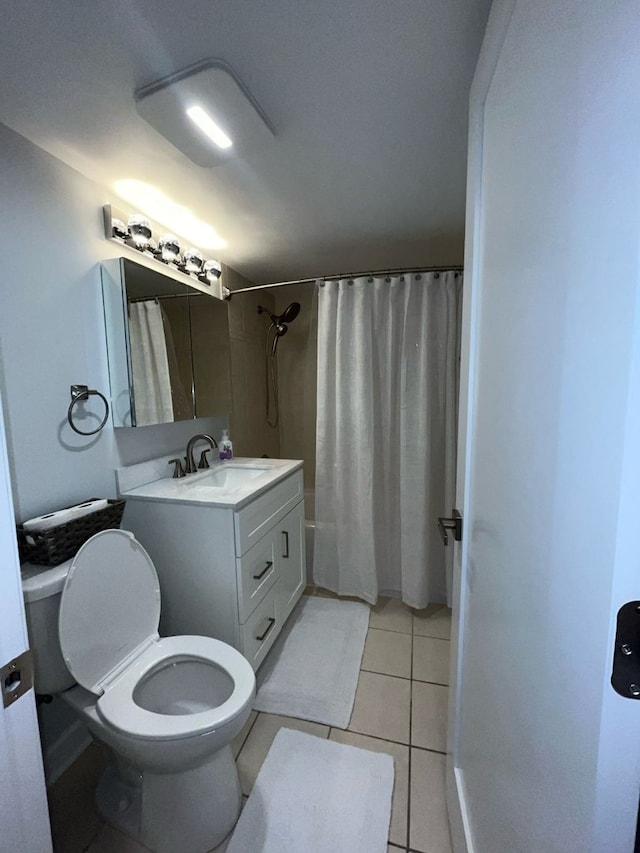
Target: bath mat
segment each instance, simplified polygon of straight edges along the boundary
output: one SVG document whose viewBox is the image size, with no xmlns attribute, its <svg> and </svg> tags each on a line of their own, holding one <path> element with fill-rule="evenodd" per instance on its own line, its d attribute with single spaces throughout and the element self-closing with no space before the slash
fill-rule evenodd
<svg viewBox="0 0 640 853">
<path fill-rule="evenodd" d="M 391 756 L 338 743 L 293 730 L 281 729 L 274 740 L 229 843 L 226 853 L 344 853 L 386 853 L 394 778 L 393 760 Z"/>
<path fill-rule="evenodd" d="M 258 673 L 258 690 L 254 706 L 256 710 L 299 718 L 342 728 L 347 728 L 351 716 L 369 618 L 368 605 L 325 598 L 303 596 Z"/>
</svg>

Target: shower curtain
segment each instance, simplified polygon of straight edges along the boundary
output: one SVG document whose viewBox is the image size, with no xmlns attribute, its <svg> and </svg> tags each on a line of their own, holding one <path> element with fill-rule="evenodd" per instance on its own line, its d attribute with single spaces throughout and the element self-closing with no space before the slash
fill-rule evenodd
<svg viewBox="0 0 640 853">
<path fill-rule="evenodd" d="M 138 426 L 174 421 L 174 414 L 167 347 L 161 306 L 155 299 L 132 302 L 129 305 L 129 325 L 136 422 Z"/>
<path fill-rule="evenodd" d="M 379 595 L 391 595 L 418 609 L 430 603 L 451 603 L 452 548 L 444 548 L 437 529 L 437 516 L 450 516 L 454 501 L 459 337 L 462 276 L 454 271 L 324 282 L 318 292 L 318 378 L 317 405 L 316 516 L 313 582 L 342 595 L 357 596 L 374 605 Z"/>
</svg>

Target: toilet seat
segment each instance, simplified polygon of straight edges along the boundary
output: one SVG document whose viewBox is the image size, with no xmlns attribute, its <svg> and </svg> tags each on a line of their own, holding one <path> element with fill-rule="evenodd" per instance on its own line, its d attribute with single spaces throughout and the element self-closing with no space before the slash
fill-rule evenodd
<svg viewBox="0 0 640 853">
<path fill-rule="evenodd" d="M 96 709 L 105 722 L 126 735 L 142 739 L 173 740 L 214 731 L 239 714 L 253 700 L 255 677 L 249 662 L 229 644 L 207 637 L 186 635 L 159 639 L 160 593 L 158 577 L 149 555 L 130 532 L 114 529 L 94 534 L 80 549 L 71 564 L 60 602 L 59 627 L 60 644 L 67 667 L 78 683 L 98 698 Z M 144 709 L 134 700 L 134 692 L 143 678 L 166 663 L 204 662 L 222 670 L 232 682 L 231 693 L 220 705 L 194 713 L 161 713 Z"/>
<path fill-rule="evenodd" d="M 213 638 L 198 636 L 177 636 L 159 639 L 146 649 L 124 673 L 108 687 L 97 703 L 97 711 L 104 720 L 116 729 L 138 738 L 162 740 L 175 739 L 201 734 L 220 727 L 238 715 L 253 699 L 255 678 L 251 666 L 241 654 L 227 644 Z M 134 691 L 143 677 L 165 661 L 176 657 L 183 657 L 189 660 L 198 660 L 216 665 L 230 676 L 233 682 L 232 692 L 228 699 L 221 704 L 209 710 L 185 714 L 164 714 L 146 710 L 134 701 Z"/>
<path fill-rule="evenodd" d="M 153 562 L 146 551 L 129 531 L 111 529 L 97 533 L 83 544 L 72 561 L 62 593 L 58 621 L 60 645 L 67 668 L 79 684 L 95 695 L 101 695 L 109 683 L 148 646 L 157 639 L 160 614 L 160 586 Z"/>
</svg>

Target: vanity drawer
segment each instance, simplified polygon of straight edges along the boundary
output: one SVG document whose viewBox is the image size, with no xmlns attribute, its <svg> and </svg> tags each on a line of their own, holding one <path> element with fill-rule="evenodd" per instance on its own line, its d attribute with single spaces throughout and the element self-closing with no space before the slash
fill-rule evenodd
<svg viewBox="0 0 640 853">
<path fill-rule="evenodd" d="M 277 581 L 260 604 L 259 603 L 245 624 L 241 626 L 243 649 L 243 654 L 255 671 L 259 666 L 275 640 L 281 628 L 278 616 L 276 599 L 278 586 Z"/>
<path fill-rule="evenodd" d="M 276 537 L 274 529 L 260 539 L 256 544 L 240 557 L 236 559 L 236 564 L 238 588 L 238 605 L 239 623 L 244 623 L 260 601 L 278 578 L 276 552 Z"/>
<path fill-rule="evenodd" d="M 300 469 L 249 504 L 234 514 L 236 555 L 241 556 L 250 548 L 303 498 L 303 489 L 302 470 Z"/>
</svg>

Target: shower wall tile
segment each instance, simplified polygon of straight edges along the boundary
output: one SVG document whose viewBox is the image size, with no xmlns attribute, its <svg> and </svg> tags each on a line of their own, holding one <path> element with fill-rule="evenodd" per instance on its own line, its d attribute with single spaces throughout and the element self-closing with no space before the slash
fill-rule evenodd
<svg viewBox="0 0 640 853">
<path fill-rule="evenodd" d="M 293 285 L 279 289 L 276 293 L 276 313 L 282 313 L 291 302 L 299 302 L 301 307 L 298 317 L 289 325 L 287 334 L 280 343 L 277 350 L 280 409 L 280 451 L 283 458 L 303 459 L 305 488 L 314 488 L 315 478 L 316 383 L 317 361 L 317 300 L 315 287 L 311 285 Z"/>
<path fill-rule="evenodd" d="M 317 320 L 315 288 L 311 285 L 280 288 L 272 293 L 264 290 L 242 294 L 229 301 L 229 326 L 231 342 L 232 408 L 230 423 L 235 454 L 239 456 L 262 456 L 304 459 L 305 488 L 313 488 L 315 480 L 315 432 L 316 422 Z M 280 410 L 280 423 L 277 429 L 270 428 L 265 419 L 266 399 L 265 379 L 266 339 L 269 319 L 257 311 L 259 304 L 276 313 L 281 313 L 293 300 L 301 304 L 300 314 L 289 326 L 287 335 L 280 341 L 277 352 Z M 251 282 L 230 267 L 224 267 L 223 282 L 231 290 L 251 286 Z"/>
<path fill-rule="evenodd" d="M 243 324 L 244 312 L 242 304 L 243 296 L 239 296 L 229 301 L 229 333 L 232 338 L 240 338 L 243 334 Z M 232 290 L 247 286 L 251 283 L 230 267 L 223 266 L 222 282 L 224 286 Z"/>
<path fill-rule="evenodd" d="M 275 300 L 272 294 L 265 291 L 258 291 L 255 295 L 249 293 L 243 295 L 244 305 L 244 336 L 246 340 L 257 341 L 261 341 L 264 351 L 267 331 L 270 324 L 268 315 L 258 313 L 258 305 L 268 308 L 273 314 L 275 311 Z"/>
<path fill-rule="evenodd" d="M 269 426 L 266 421 L 265 353 L 263 341 L 249 343 L 248 340 L 245 344 L 245 356 L 247 368 L 247 398 L 249 402 L 249 411 L 248 428 L 252 437 L 254 452 L 249 455 L 260 456 L 265 453 L 272 458 L 281 456 L 278 430 Z"/>
<path fill-rule="evenodd" d="M 230 430 L 234 445 L 234 453 L 238 456 L 260 457 L 264 454 L 277 459 L 280 455 L 279 432 L 269 427 L 265 418 L 266 399 L 265 380 L 265 348 L 268 323 L 265 317 L 257 313 L 257 307 L 260 303 L 271 311 L 275 311 L 275 300 L 273 295 L 265 291 L 246 293 L 231 299 L 229 303 L 229 324 L 231 351 L 232 411 L 230 421 Z M 232 290 L 251 286 L 251 282 L 229 267 L 225 267 L 223 283 Z"/>
</svg>

